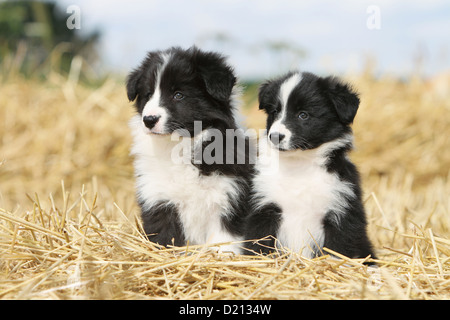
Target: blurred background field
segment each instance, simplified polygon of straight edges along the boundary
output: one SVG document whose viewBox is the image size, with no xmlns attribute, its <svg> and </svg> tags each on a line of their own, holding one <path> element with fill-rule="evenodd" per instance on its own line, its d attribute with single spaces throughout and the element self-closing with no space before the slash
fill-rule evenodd
<svg viewBox="0 0 450 320">
<path fill-rule="evenodd" d="M 123 72 L 104 73 L 99 65 L 99 31 L 80 32 L 66 28 L 64 9 L 57 15 L 52 3 L 33 2 L 15 6 L 10 1 L 0 4 L 0 299 L 71 299 L 75 298 L 136 299 L 140 298 L 195 299 L 450 299 L 450 72 L 448 67 L 428 75 L 420 58 L 411 68 L 411 72 L 398 75 L 378 69 L 379 61 L 367 56 L 362 69 L 337 73 L 360 91 L 361 105 L 354 123 L 355 149 L 351 156 L 361 171 L 370 235 L 379 257 L 379 267 L 375 272 L 356 260 L 337 261 L 330 258 L 307 260 L 293 254 L 274 259 L 224 256 L 203 248 L 188 248 L 189 255 L 179 249 L 158 250 L 139 235 L 139 212 L 135 202 L 132 160 L 129 155 L 131 139 L 127 124 L 134 111 L 126 97 Z M 249 78 L 241 80 L 244 89 L 242 108 L 248 127 L 259 129 L 264 127 L 264 114 L 257 109 L 257 88 L 261 81 Z M 30 36 L 30 32 L 51 24 L 53 32 Z M 288 49 L 301 62 L 307 49 Z M 62 24 L 61 32 L 54 30 Z"/>
</svg>

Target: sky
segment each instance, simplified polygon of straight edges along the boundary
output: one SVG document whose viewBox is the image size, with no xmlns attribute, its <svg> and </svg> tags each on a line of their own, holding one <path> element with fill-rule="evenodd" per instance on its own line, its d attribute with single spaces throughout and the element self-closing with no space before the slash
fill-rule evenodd
<svg viewBox="0 0 450 320">
<path fill-rule="evenodd" d="M 64 0 L 58 0 L 58 4 L 64 13 L 71 4 L 80 7 L 80 33 L 100 30 L 102 34 L 100 45 L 101 65 L 104 70 L 125 73 L 138 66 L 148 51 L 165 49 L 171 46 L 189 47 L 195 45 L 203 49 L 217 51 L 224 54 L 241 79 L 256 79 L 276 76 L 292 69 L 313 72 L 319 74 L 343 74 L 363 71 L 368 61 L 373 61 L 374 71 L 378 74 L 391 74 L 404 77 L 418 70 L 424 75 L 431 75 L 450 70 L 450 1 L 382 0 L 344 0 L 340 1 L 326 0 L 306 1 L 280 0 Z M 284 44 L 281 51 L 272 48 L 277 44 Z"/>
</svg>

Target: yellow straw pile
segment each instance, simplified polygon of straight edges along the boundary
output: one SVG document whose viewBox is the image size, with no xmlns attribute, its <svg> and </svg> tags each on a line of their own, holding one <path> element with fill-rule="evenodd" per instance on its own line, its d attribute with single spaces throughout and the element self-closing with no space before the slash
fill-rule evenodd
<svg viewBox="0 0 450 320">
<path fill-rule="evenodd" d="M 132 161 L 128 154 L 131 141 L 127 123 L 134 111 L 127 100 L 123 83 L 111 78 L 98 88 L 89 88 L 52 71 L 45 82 L 9 75 L 0 81 L 0 299 L 450 299 L 450 293 L 450 115 L 450 75 L 443 75 L 426 81 L 413 77 L 403 82 L 387 77 L 376 79 L 368 75 L 346 77 L 360 91 L 362 103 L 354 124 L 356 149 L 351 156 L 360 169 L 364 185 L 365 201 L 369 222 L 369 233 L 378 254 L 378 269 L 362 264 L 366 259 L 331 258 L 329 254 L 309 261 L 293 252 L 276 257 L 254 257 L 217 253 L 214 249 L 202 246 L 162 249 L 146 240 L 140 232 L 139 210 L 135 203 Z M 254 101 L 244 108 L 250 128 L 263 128 L 265 116 L 257 109 L 254 94 L 245 101 Z"/>
</svg>

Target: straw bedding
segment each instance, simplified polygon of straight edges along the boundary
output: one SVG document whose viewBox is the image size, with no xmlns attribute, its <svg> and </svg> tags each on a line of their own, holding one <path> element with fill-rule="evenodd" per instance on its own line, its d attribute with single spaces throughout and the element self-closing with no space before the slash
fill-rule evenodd
<svg viewBox="0 0 450 320">
<path fill-rule="evenodd" d="M 274 257 L 251 257 L 217 253 L 214 248 L 196 247 L 162 249 L 147 241 L 140 233 L 141 224 L 134 196 L 132 161 L 128 154 L 130 140 L 127 123 L 133 112 L 127 100 L 122 82 L 111 78 L 98 88 L 89 88 L 80 84 L 76 80 L 51 72 L 45 82 L 10 75 L 1 79 L 0 98 L 0 299 L 450 299 L 450 293 L 450 116 L 450 75 L 442 75 L 425 81 L 413 77 L 403 82 L 386 76 L 376 80 L 368 74 L 347 77 L 361 93 L 362 104 L 354 126 L 356 148 L 351 157 L 359 167 L 364 183 L 365 201 L 369 222 L 369 233 L 378 254 L 378 269 L 362 264 L 366 259 L 331 258 L 329 254 L 309 261 L 293 252 Z M 254 91 L 244 97 L 247 102 L 248 126 L 261 129 L 265 119 L 257 109 Z"/>
</svg>

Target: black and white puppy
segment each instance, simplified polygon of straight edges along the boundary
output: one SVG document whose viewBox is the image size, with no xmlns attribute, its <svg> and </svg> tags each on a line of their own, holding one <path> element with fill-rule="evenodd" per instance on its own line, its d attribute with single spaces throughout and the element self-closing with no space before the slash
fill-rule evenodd
<svg viewBox="0 0 450 320">
<path fill-rule="evenodd" d="M 247 161 L 242 162 L 225 161 L 227 144 L 210 133 L 214 130 L 225 137 L 225 131 L 238 129 L 235 118 L 235 112 L 237 100 L 236 78 L 231 67 L 227 64 L 223 56 L 216 53 L 202 51 L 195 47 L 186 50 L 174 47 L 164 51 L 150 52 L 139 67 L 127 77 L 127 93 L 130 101 L 136 100 L 135 106 L 138 113 L 130 122 L 134 140 L 134 144 L 131 151 L 135 158 L 135 169 L 137 197 L 141 210 L 144 229 L 150 240 L 161 245 L 211 244 L 243 240 L 243 219 L 247 212 L 250 179 L 254 167 Z M 219 157 L 213 152 L 213 159 L 222 161 L 203 161 L 202 152 L 211 147 L 212 142 L 222 148 L 223 154 Z M 241 252 L 238 244 L 220 247 L 224 251 Z M 188 148 L 180 148 L 180 138 L 189 138 Z M 233 149 L 233 157 L 243 150 Z M 179 149 L 185 153 L 179 158 Z M 201 130 L 196 130 L 196 124 L 201 126 Z"/>
<path fill-rule="evenodd" d="M 258 172 L 253 181 L 254 185 L 253 210 L 247 222 L 246 239 L 267 239 L 257 242 L 248 242 L 248 248 L 256 252 L 268 253 L 276 247 L 286 247 L 308 257 L 320 255 L 324 246 L 351 258 L 359 258 L 374 254 L 366 232 L 366 218 L 361 196 L 360 178 L 357 169 L 348 158 L 348 153 L 352 148 L 352 130 L 350 126 L 353 121 L 359 106 L 359 96 L 346 84 L 334 77 L 323 78 L 309 73 L 292 72 L 275 80 L 266 82 L 261 86 L 259 94 L 260 109 L 264 109 L 267 114 L 267 136 L 260 138 L 260 154 L 257 166 Z"/>
</svg>

